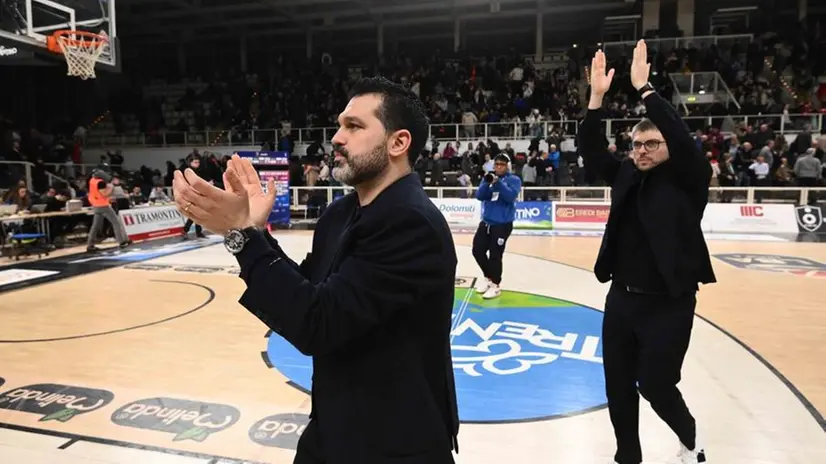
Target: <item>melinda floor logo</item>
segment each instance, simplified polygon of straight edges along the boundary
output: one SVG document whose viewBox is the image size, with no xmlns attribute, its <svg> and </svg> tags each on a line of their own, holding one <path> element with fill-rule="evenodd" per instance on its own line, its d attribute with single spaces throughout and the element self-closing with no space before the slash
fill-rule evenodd
<svg viewBox="0 0 826 464">
<path fill-rule="evenodd" d="M 240 411 L 234 407 L 229 405 L 208 403 L 172 398 L 157 397 L 138 400 L 121 407 L 112 414 L 111 421 L 117 425 L 155 431 L 174 435 L 173 441 L 191 440 L 201 442 L 207 439 L 210 435 L 227 429 L 236 423 L 240 417 Z"/>
<path fill-rule="evenodd" d="M 506 291 L 497 300 L 485 301 L 470 288 L 457 288 L 451 342 L 461 421 L 483 423 L 537 420 L 576 414 L 606 406 L 601 346 L 602 311 L 558 299 L 526 293 Z M 277 334 L 268 337 L 267 355 L 270 364 L 297 386 L 306 390 L 311 388 L 312 367 L 310 358 L 303 355 Z"/>
<path fill-rule="evenodd" d="M 108 391 L 81 387 L 53 384 L 37 384 L 17 388 L 3 393 L 0 397 L 0 409 L 12 410 L 41 416 L 40 422 L 54 421 L 67 422 L 76 416 L 94 411 L 102 408 L 113 400 L 114 394 Z"/>
</svg>

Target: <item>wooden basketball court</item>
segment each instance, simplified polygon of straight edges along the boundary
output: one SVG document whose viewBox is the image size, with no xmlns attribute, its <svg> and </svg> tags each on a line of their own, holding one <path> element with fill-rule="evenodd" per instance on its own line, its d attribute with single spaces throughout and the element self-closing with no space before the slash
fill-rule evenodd
<svg viewBox="0 0 826 464">
<path fill-rule="evenodd" d="M 310 362 L 236 303 L 243 289 L 234 260 L 214 238 L 203 242 L 173 240 L 140 245 L 136 250 L 62 256 L 0 268 L 0 463 L 290 463 L 309 410 Z M 505 259 L 504 294 L 497 300 L 485 303 L 471 290 L 477 271 L 470 252 L 471 235 L 455 235 L 459 257 L 453 341 L 461 419 L 459 463 L 611 463 L 614 440 L 604 400 L 599 329 L 607 286 L 597 282 L 590 270 L 600 244 L 597 237 L 512 236 Z M 739 464 L 826 463 L 826 371 L 823 367 L 826 327 L 826 245 L 818 243 L 708 240 L 719 283 L 701 288 L 693 338 L 680 387 L 698 421 L 700 437 L 712 463 Z M 642 401 L 641 433 L 646 463 L 675 463 L 676 439 Z M 276 233 L 289 255 L 299 258 L 309 249 L 311 232 Z"/>
</svg>

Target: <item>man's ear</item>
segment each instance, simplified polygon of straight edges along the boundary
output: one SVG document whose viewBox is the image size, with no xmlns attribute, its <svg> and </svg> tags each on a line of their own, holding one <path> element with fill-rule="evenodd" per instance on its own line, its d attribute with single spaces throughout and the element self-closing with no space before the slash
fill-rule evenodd
<svg viewBox="0 0 826 464">
<path fill-rule="evenodd" d="M 389 137 L 387 150 L 391 157 L 395 157 L 402 156 L 406 158 L 412 142 L 412 137 L 409 131 L 404 129 L 395 132 Z"/>
</svg>

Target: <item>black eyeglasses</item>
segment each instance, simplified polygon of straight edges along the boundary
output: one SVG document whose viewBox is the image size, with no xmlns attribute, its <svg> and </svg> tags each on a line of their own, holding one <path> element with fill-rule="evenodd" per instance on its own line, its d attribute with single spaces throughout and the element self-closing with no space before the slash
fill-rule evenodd
<svg viewBox="0 0 826 464">
<path fill-rule="evenodd" d="M 636 141 L 632 143 L 633 149 L 636 151 L 640 151 L 644 146 L 648 152 L 657 150 L 661 144 L 665 143 L 665 141 L 659 140 L 648 140 L 643 142 Z"/>
</svg>

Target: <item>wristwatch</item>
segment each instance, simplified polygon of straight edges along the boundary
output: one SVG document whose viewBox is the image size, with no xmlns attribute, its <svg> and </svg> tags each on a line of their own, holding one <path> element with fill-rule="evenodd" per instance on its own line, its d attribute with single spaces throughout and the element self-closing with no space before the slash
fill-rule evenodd
<svg viewBox="0 0 826 464">
<path fill-rule="evenodd" d="M 224 245 L 227 250 L 234 255 L 236 255 L 242 251 L 246 244 L 250 239 L 250 235 L 258 231 L 253 227 L 242 229 L 233 229 L 228 232 L 224 239 Z"/>
<path fill-rule="evenodd" d="M 650 91 L 656 91 L 656 90 L 653 85 L 649 82 L 648 82 L 638 90 L 638 95 L 641 97 L 645 92 Z"/>
</svg>

